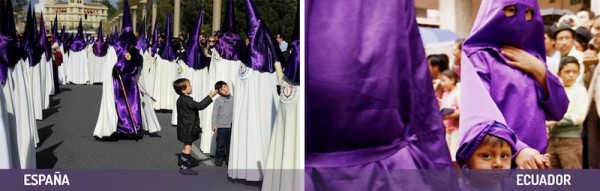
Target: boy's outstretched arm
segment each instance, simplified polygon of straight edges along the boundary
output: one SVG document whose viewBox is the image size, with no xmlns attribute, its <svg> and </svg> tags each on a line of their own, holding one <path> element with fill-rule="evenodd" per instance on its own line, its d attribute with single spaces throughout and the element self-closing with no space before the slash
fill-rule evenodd
<svg viewBox="0 0 600 191">
<path fill-rule="evenodd" d="M 195 110 L 202 110 L 209 106 L 212 102 L 213 102 L 212 97 L 216 96 L 216 94 L 217 94 L 215 90 L 211 90 L 208 96 L 205 97 L 202 101 L 198 102 L 192 102 L 190 107 Z"/>
</svg>

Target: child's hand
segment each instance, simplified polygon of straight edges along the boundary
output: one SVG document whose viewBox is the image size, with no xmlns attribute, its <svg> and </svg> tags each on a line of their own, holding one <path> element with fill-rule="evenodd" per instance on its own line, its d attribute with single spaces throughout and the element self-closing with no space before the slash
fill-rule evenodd
<svg viewBox="0 0 600 191">
<path fill-rule="evenodd" d="M 216 133 L 217 128 L 216 127 L 212 127 L 213 134 L 215 131 Z"/>
<path fill-rule="evenodd" d="M 552 126 L 556 125 L 557 122 L 555 121 L 546 121 L 546 127 L 554 127 Z"/>
<path fill-rule="evenodd" d="M 209 95 L 211 98 L 215 96 L 216 96 L 217 92 L 216 90 L 211 90 L 209 93 Z"/>
<path fill-rule="evenodd" d="M 549 169 L 551 166 L 550 158 L 550 154 L 549 153 L 545 153 L 547 154 L 542 155 L 542 158 L 543 162 L 547 169 Z"/>
<path fill-rule="evenodd" d="M 536 57 L 521 49 L 509 46 L 506 46 L 501 49 L 501 53 L 509 59 L 511 60 L 506 63 L 509 65 L 515 67 L 524 72 L 530 74 L 534 74 L 538 72 L 545 71 L 545 67 L 542 61 Z"/>
<path fill-rule="evenodd" d="M 532 148 L 527 147 L 527 148 L 522 149 L 515 158 L 515 162 L 518 167 L 522 169 L 546 169 L 546 167 L 544 164 L 542 155 L 536 150 Z"/>
</svg>

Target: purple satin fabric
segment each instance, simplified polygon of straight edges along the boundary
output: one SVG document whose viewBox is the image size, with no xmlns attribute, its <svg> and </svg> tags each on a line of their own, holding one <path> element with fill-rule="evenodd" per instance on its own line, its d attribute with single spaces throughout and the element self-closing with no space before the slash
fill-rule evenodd
<svg viewBox="0 0 600 191">
<path fill-rule="evenodd" d="M 242 39 L 237 30 L 235 21 L 234 6 L 234 0 L 229 0 L 227 8 L 225 18 L 225 24 L 221 29 L 222 34 L 219 38 L 218 42 L 215 46 L 215 49 L 219 54 L 222 58 L 229 60 L 240 60 L 241 56 L 240 55 L 244 48 L 244 43 Z"/>
<path fill-rule="evenodd" d="M 181 58 L 189 67 L 198 70 L 208 66 L 208 64 L 204 57 L 203 51 L 198 40 L 198 36 L 200 35 L 203 15 L 203 10 L 200 10 L 199 15 L 197 22 L 197 25 L 193 34 L 189 40 L 188 43 L 187 47 Z"/>
<path fill-rule="evenodd" d="M 129 9 L 129 4 L 127 0 L 125 0 L 124 5 L 123 20 L 122 24 L 123 28 L 120 36 L 114 47 L 117 54 L 118 60 L 113 69 L 120 71 L 121 80 L 119 77 L 113 78 L 113 82 L 116 106 L 118 116 L 117 133 L 124 134 L 135 134 L 136 130 L 139 134 L 142 128 L 141 113 L 139 90 L 135 78 L 139 69 L 143 62 L 143 59 L 138 50 L 134 47 L 136 43 L 136 38 L 133 32 L 131 17 Z M 125 56 L 127 52 L 131 55 L 131 59 L 127 60 Z"/>
<path fill-rule="evenodd" d="M 449 153 L 445 140 L 442 120 L 434 93 L 431 87 L 431 80 L 422 43 L 415 18 L 413 1 L 385 1 L 385 3 L 375 3 L 363 1 L 353 1 L 331 0 L 327 1 L 309 0 L 306 4 L 307 59 L 306 92 L 307 119 L 306 132 L 306 155 L 325 153 L 338 153 L 351 152 L 346 157 L 350 158 L 354 156 L 352 152 L 364 149 L 373 149 L 408 140 L 407 149 L 410 154 L 394 159 L 398 161 L 416 162 L 416 166 L 411 168 L 436 169 L 451 169 L 451 162 Z M 390 153 L 382 152 L 369 153 L 370 160 L 361 162 L 369 163 L 387 159 Z M 315 163 L 307 157 L 305 162 L 307 169 Z M 340 162 L 334 166 L 342 169 L 348 165 Z M 332 11 L 330 7 L 342 7 L 344 11 Z M 373 35 L 373 31 L 377 31 L 377 35 Z M 398 153 L 403 149 L 397 148 Z"/>
<path fill-rule="evenodd" d="M 117 132 L 123 134 L 135 134 L 134 123 L 137 128 L 137 131 L 140 132 L 142 127 L 140 99 L 138 86 L 134 77 L 137 75 L 139 68 L 143 61 L 139 53 L 131 53 L 132 58 L 129 62 L 125 58 L 126 49 L 121 46 L 127 46 L 118 43 L 116 50 L 117 51 L 118 61 L 114 67 L 114 69 L 122 71 L 121 72 L 123 87 L 119 78 L 113 78 L 113 82 L 116 106 L 118 117 Z M 132 116 L 135 121 L 132 121 L 132 118 L 127 108 L 127 103 L 128 101 Z M 126 94 L 122 92 L 124 87 Z"/>
<path fill-rule="evenodd" d="M 18 45 L 16 39 L 14 19 L 13 11 L 12 6 L 12 2 L 8 0 L 8 3 L 0 5 L 0 69 L 0 85 L 4 85 L 7 80 L 9 67 L 10 68 L 14 67 L 20 58 L 20 54 Z"/>
<path fill-rule="evenodd" d="M 223 33 L 222 34 L 222 35 L 219 39 L 218 43 L 215 45 L 215 49 L 219 54 L 222 58 L 229 60 L 240 60 L 241 57 L 240 54 L 245 46 L 243 41 L 240 35 L 235 33 L 227 32 Z"/>
<path fill-rule="evenodd" d="M 539 11 L 534 11 L 533 19 L 529 21 L 525 20 L 524 12 L 527 7 L 531 7 L 535 10 L 539 10 L 537 1 L 533 0 L 518 1 L 514 0 L 483 0 L 470 37 L 464 41 L 461 68 L 461 114 L 459 131 L 465 136 L 465 131 L 485 124 L 492 121 L 502 124 L 513 130 L 517 135 L 516 149 L 519 151 L 528 146 L 544 153 L 548 142 L 545 124 L 545 120 L 560 120 L 566 111 L 569 102 L 565 92 L 558 78 L 547 71 L 546 80 L 549 96 L 545 95 L 540 84 L 533 79 L 529 74 L 507 64 L 508 59 L 501 54 L 500 49 L 503 45 L 512 45 L 523 49 L 541 60 L 545 60 L 545 52 L 543 34 L 543 24 Z M 518 11 L 513 17 L 506 17 L 502 11 L 506 5 L 516 5 Z M 520 34 L 518 35 L 505 35 L 507 34 Z"/>
<path fill-rule="evenodd" d="M 145 26 L 146 26 L 145 22 L 145 18 L 143 18 L 142 21 L 141 30 L 137 33 L 140 35 L 137 40 L 136 45 L 136 49 L 137 47 L 139 51 L 143 53 L 144 52 L 148 49 L 148 43 L 146 40 L 146 34 Z"/>
<path fill-rule="evenodd" d="M 104 38 L 102 28 L 102 21 L 98 29 L 98 36 L 96 40 L 93 44 L 92 46 L 93 54 L 98 57 L 104 57 L 107 53 L 108 48 L 108 44 L 104 42 Z"/>
<path fill-rule="evenodd" d="M 172 46 L 171 19 L 171 14 L 169 14 L 167 20 L 166 34 L 165 36 L 164 43 L 161 48 L 160 46 L 159 54 L 162 59 L 170 61 L 174 61 L 177 57 L 175 47 Z"/>
<path fill-rule="evenodd" d="M 100 41 L 96 41 L 92 46 L 94 55 L 98 57 L 104 57 L 107 53 L 108 48 L 108 44 L 104 42 Z"/>
<path fill-rule="evenodd" d="M 244 52 L 246 55 L 242 55 L 242 62 L 248 67 L 261 72 L 274 72 L 274 63 L 277 61 L 283 61 L 283 56 L 278 44 L 273 38 L 263 21 L 258 16 L 254 4 L 251 0 L 245 0 L 247 20 L 248 24 L 248 37 L 250 40 L 250 44 Z"/>
</svg>

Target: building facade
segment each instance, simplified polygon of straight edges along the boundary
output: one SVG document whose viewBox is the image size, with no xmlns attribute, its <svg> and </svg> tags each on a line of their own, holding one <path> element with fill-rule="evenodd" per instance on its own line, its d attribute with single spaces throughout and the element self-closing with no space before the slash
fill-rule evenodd
<svg viewBox="0 0 600 191">
<path fill-rule="evenodd" d="M 79 20 L 81 19 L 84 30 L 96 30 L 101 22 L 106 22 L 108 13 L 108 8 L 97 1 L 93 0 L 90 2 L 84 2 L 87 0 L 46 0 L 44 5 L 43 14 L 44 20 L 47 28 L 51 27 L 56 14 L 58 17 L 58 25 L 61 29 L 63 25 L 68 30 L 76 30 L 79 24 Z"/>
</svg>

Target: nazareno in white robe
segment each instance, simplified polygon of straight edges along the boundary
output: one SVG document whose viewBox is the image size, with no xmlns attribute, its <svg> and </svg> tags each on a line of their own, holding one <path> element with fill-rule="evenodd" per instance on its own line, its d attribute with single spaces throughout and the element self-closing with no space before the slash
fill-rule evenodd
<svg viewBox="0 0 600 191">
<path fill-rule="evenodd" d="M 142 121 L 142 128 L 150 133 L 154 133 L 160 131 L 161 127 L 154 110 L 154 102 L 150 96 L 154 96 L 148 92 L 148 81 L 152 81 L 154 80 L 151 75 L 150 71 L 152 71 L 153 60 L 148 51 L 143 52 L 144 62 L 142 67 L 138 74 L 138 84 L 140 92 L 141 109 Z"/>
<path fill-rule="evenodd" d="M 277 82 L 277 76 L 273 73 L 263 72 L 257 71 L 240 64 L 237 75 L 233 83 L 234 108 L 232 131 L 228 172 L 228 176 L 234 179 L 244 179 L 248 181 L 259 181 L 263 179 L 262 171 L 266 165 L 265 163 L 272 130 L 274 126 L 279 102 L 276 88 Z"/>
<path fill-rule="evenodd" d="M 157 53 L 156 60 L 156 68 L 154 92 L 156 101 L 154 104 L 154 110 L 162 110 L 160 109 L 168 110 L 173 110 L 175 105 L 176 98 L 176 94 L 173 88 L 172 84 L 177 78 L 177 73 L 178 67 L 177 63 L 162 59 Z"/>
<path fill-rule="evenodd" d="M 36 154 L 35 149 L 37 142 L 37 125 L 35 122 L 33 111 L 32 100 L 27 90 L 29 82 L 26 72 L 29 66 L 28 61 L 21 59 L 13 68 L 9 68 L 7 82 L 2 88 L 3 93 L 6 101 L 6 109 L 10 136 L 11 156 L 14 169 L 36 169 Z"/>
<path fill-rule="evenodd" d="M 89 83 L 88 57 L 86 49 L 80 50 L 82 51 L 76 52 L 71 50 L 69 55 L 68 60 L 66 75 L 67 82 L 69 82 L 75 84 L 85 84 Z"/>
<path fill-rule="evenodd" d="M 281 87 L 279 99 L 280 103 L 274 128 L 272 132 L 268 152 L 263 179 L 262 190 L 303 190 L 304 182 L 304 127 L 303 123 L 304 119 L 300 115 L 304 104 L 301 98 L 301 93 L 300 86 L 294 86 L 284 80 Z"/>
<path fill-rule="evenodd" d="M 102 95 L 101 102 L 98 119 L 94 129 L 93 136 L 100 138 L 107 137 L 111 136 L 117 130 L 118 116 L 116 110 L 114 94 L 114 89 L 112 73 L 113 68 L 117 61 L 116 51 L 111 45 L 107 51 L 107 61 L 103 64 L 102 89 Z"/>
<path fill-rule="evenodd" d="M 102 83 L 103 66 L 106 62 L 108 58 L 109 54 L 104 55 L 103 57 L 99 57 L 94 54 L 92 46 L 88 46 L 91 48 L 87 48 L 88 50 L 88 72 L 90 84 L 98 83 Z"/>
</svg>

